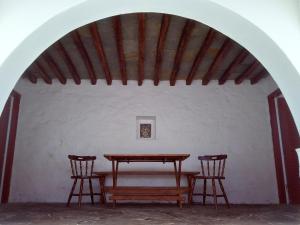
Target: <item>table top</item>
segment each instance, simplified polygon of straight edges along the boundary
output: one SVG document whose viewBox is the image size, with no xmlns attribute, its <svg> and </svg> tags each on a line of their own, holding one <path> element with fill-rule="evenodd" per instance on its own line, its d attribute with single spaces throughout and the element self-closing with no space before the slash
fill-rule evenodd
<svg viewBox="0 0 300 225">
<path fill-rule="evenodd" d="M 147 162 L 172 162 L 178 160 L 183 160 L 187 159 L 190 155 L 191 154 L 104 154 L 104 157 L 109 160 L 111 161 L 114 160 L 120 161 L 135 162 L 133 161 L 140 162 L 144 161 Z"/>
</svg>

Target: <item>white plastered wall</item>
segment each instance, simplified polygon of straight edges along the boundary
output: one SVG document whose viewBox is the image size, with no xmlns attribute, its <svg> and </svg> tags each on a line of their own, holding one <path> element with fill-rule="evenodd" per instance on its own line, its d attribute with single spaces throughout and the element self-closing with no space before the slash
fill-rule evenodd
<svg viewBox="0 0 300 225">
<path fill-rule="evenodd" d="M 146 81 L 141 88 L 136 82 L 130 81 L 128 85 L 124 86 L 118 81 L 114 81 L 112 86 L 106 86 L 102 80 L 94 87 L 87 81 L 78 86 L 71 82 L 64 86 L 56 82 L 52 85 L 47 85 L 41 82 L 35 85 L 23 80 L 18 83 L 16 90 L 22 95 L 14 162 L 10 200 L 12 202 L 65 202 L 71 186 L 69 163 L 67 159 L 67 154 L 85 154 L 97 156 L 96 169 L 101 170 L 111 170 L 111 164 L 103 158 L 103 153 L 190 153 L 191 157 L 183 163 L 184 170 L 199 170 L 199 163 L 196 157 L 203 154 L 225 153 L 229 156 L 226 172 L 225 188 L 232 203 L 277 203 L 278 199 L 267 97 L 276 87 L 271 79 L 267 79 L 258 84 L 253 86 L 246 82 L 238 86 L 231 82 L 221 86 L 214 82 L 207 86 L 202 86 L 199 82 L 195 82 L 190 86 L 186 86 L 184 81 L 179 81 L 175 87 L 170 87 L 168 81 L 162 82 L 156 88 L 151 81 Z M 156 116 L 156 140 L 136 140 L 136 116 Z M 144 185 L 174 185 L 174 179 L 165 179 L 155 177 L 151 180 L 144 178 L 121 179 L 119 184 Z M 152 168 L 153 164 L 139 164 L 134 166 Z M 154 167 L 163 169 L 164 165 L 158 164 Z M 94 187 L 98 189 L 97 181 Z M 172 169 L 170 164 L 167 168 Z M 122 164 L 120 169 L 124 168 Z"/>
</svg>

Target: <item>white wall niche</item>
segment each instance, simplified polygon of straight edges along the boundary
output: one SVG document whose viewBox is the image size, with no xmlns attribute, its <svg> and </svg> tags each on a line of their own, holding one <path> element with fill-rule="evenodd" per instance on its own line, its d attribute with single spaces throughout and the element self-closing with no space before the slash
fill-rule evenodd
<svg viewBox="0 0 300 225">
<path fill-rule="evenodd" d="M 156 138 L 156 116 L 136 116 L 136 136 L 138 140 L 155 140 Z"/>
</svg>

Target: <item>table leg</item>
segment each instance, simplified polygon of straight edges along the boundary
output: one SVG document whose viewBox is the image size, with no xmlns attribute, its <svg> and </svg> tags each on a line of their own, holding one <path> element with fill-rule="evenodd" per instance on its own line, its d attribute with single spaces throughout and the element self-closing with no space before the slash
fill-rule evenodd
<svg viewBox="0 0 300 225">
<path fill-rule="evenodd" d="M 176 161 L 173 162 L 174 166 L 175 177 L 176 183 L 176 187 L 178 196 L 179 196 L 178 187 L 178 179 L 177 166 Z M 177 200 L 177 204 L 179 207 L 180 203 L 179 200 Z"/>
<path fill-rule="evenodd" d="M 187 179 L 188 189 L 188 201 L 187 202 L 189 207 L 190 205 L 191 191 L 191 181 L 192 183 L 191 178 L 192 180 L 191 175 L 187 175 Z"/>
<path fill-rule="evenodd" d="M 181 162 L 179 159 L 178 171 L 177 168 L 177 163 L 178 162 L 174 161 L 174 168 L 176 179 L 176 187 L 178 195 L 179 201 L 178 199 L 177 203 L 181 209 L 182 207 L 181 192 L 180 188 L 181 168 Z"/>
<path fill-rule="evenodd" d="M 177 165 L 175 160 L 174 163 L 174 168 L 175 174 L 176 184 L 176 188 L 178 184 L 178 178 L 177 169 Z"/>
<path fill-rule="evenodd" d="M 116 174 L 115 173 L 115 162 L 116 161 L 112 160 L 112 170 L 113 184 L 113 188 L 115 188 L 115 178 Z"/>
<path fill-rule="evenodd" d="M 116 173 L 115 181 L 116 179 L 115 183 L 116 187 L 117 186 L 118 172 L 119 165 L 119 161 L 117 161 L 116 164 L 116 168 L 115 175 Z"/>
<path fill-rule="evenodd" d="M 189 189 L 188 196 L 188 205 L 190 206 L 192 204 L 193 198 L 193 194 L 195 183 L 195 179 L 194 175 L 190 175 L 186 178 L 188 178 L 188 185 Z"/>
<path fill-rule="evenodd" d="M 181 172 L 182 162 L 183 161 L 179 160 L 178 174 L 178 179 L 179 187 L 180 189 L 181 177 Z"/>
<path fill-rule="evenodd" d="M 105 182 L 106 176 L 101 176 L 99 177 L 100 191 L 100 202 L 101 204 L 105 204 L 106 201 L 105 196 Z"/>
<path fill-rule="evenodd" d="M 183 161 L 179 160 L 178 173 L 178 185 L 179 195 L 180 201 L 179 205 L 181 209 L 182 207 L 182 201 L 181 199 L 182 197 L 180 188 L 181 184 L 181 174 L 182 162 Z"/>
<path fill-rule="evenodd" d="M 114 195 L 114 191 L 116 187 L 116 173 L 115 164 L 115 160 L 112 160 L 112 168 L 113 182 L 113 191 L 112 195 Z M 116 200 L 113 200 L 113 208 L 115 208 L 116 204 Z"/>
</svg>

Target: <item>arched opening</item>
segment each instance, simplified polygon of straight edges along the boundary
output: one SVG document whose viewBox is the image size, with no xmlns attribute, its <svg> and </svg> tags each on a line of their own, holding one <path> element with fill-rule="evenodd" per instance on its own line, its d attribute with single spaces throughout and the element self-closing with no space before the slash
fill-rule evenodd
<svg viewBox="0 0 300 225">
<path fill-rule="evenodd" d="M 21 191 L 19 182 L 24 183 L 18 174 L 14 182 L 14 201 L 33 199 L 37 201 L 55 201 L 64 197 L 67 185 L 60 185 L 66 169 L 63 156 L 67 154 L 59 149 L 71 149 L 81 154 L 83 147 L 85 153 L 97 154 L 95 149 L 102 153 L 113 152 L 122 145 L 121 153 L 130 151 L 160 153 L 159 146 L 164 146 L 168 151 L 180 152 L 180 149 L 187 148 L 194 159 L 199 153 L 199 146 L 205 150 L 199 154 L 225 153 L 233 157 L 228 169 L 230 180 L 238 169 L 241 181 L 247 174 L 256 179 L 258 186 L 250 179 L 242 184 L 236 181 L 226 185 L 229 192 L 229 198 L 235 203 L 274 203 L 278 201 L 274 164 L 271 140 L 271 130 L 268 123 L 268 113 L 266 104 L 267 96 L 277 87 L 261 64 L 248 52 L 236 43 L 220 33 L 213 36 L 205 25 L 194 24 L 192 20 L 172 16 L 171 22 L 177 21 L 168 29 L 174 29 L 160 52 L 159 42 L 164 21 L 161 14 L 156 21 L 160 26 L 155 25 L 155 15 L 143 13 L 137 15 L 124 15 L 120 17 L 108 18 L 94 25 L 84 27 L 63 38 L 45 52 L 30 66 L 17 86 L 17 90 L 24 94 L 23 123 L 21 127 L 21 138 L 19 145 L 25 151 L 16 158 L 19 173 L 27 171 L 22 162 L 27 155 L 36 154 L 37 163 L 32 163 L 31 172 L 36 171 L 35 177 L 43 177 L 39 165 L 52 164 L 51 170 L 58 172 L 54 175 L 61 178 L 53 182 L 53 187 L 62 189 L 61 196 L 49 193 L 46 200 L 43 196 L 42 186 L 23 186 Z M 157 142 L 136 142 L 135 123 L 139 116 L 153 116 L 157 123 Z M 152 25 L 153 40 L 144 38 L 145 49 L 151 49 L 151 40 L 154 47 L 153 59 L 144 58 L 139 54 L 148 54 L 140 49 L 143 38 L 139 28 L 143 21 L 146 28 Z M 213 39 L 206 49 L 211 58 L 196 60 L 204 47 L 205 40 Z M 107 50 L 109 44 L 97 45 L 99 36 L 103 42 L 113 41 L 116 50 Z M 249 188 L 263 190 L 258 194 L 247 190 L 247 196 L 240 190 Z M 238 62 L 225 80 L 221 79 L 236 61 Z M 193 38 L 203 38 L 197 47 L 191 43 Z M 108 24 L 115 38 L 105 31 L 105 23 Z M 188 163 L 192 170 L 199 161 L 193 160 Z M 156 58 L 161 54 L 166 55 L 170 62 Z M 107 165 L 103 160 L 98 168 L 103 170 Z M 42 181 L 44 188 L 49 187 L 46 181 Z M 195 61 L 200 64 L 193 70 Z M 35 189 L 34 196 L 28 192 Z M 135 34 L 135 40 L 132 40 L 131 34 Z M 28 196 L 21 195 L 27 190 Z M 136 24 L 132 30 L 130 24 Z M 151 70 L 147 70 L 150 61 Z M 201 64 L 207 66 L 200 69 Z M 116 130 L 125 132 L 119 134 Z M 100 124 L 104 131 L 96 124 Z M 253 164 L 257 165 L 254 170 Z"/>
<path fill-rule="evenodd" d="M 187 148 L 194 157 L 198 154 L 222 153 L 231 155 L 232 165 L 227 167 L 232 171 L 228 176 L 233 180 L 234 174 L 248 159 L 249 169 L 258 155 L 262 160 L 256 170 L 266 170 L 256 184 L 261 186 L 252 189 L 267 190 L 254 200 L 258 203 L 277 201 L 273 167 L 272 152 L 265 152 L 261 146 L 271 151 L 270 141 L 270 132 L 268 124 L 268 114 L 265 110 L 267 96 L 277 87 L 266 70 L 252 54 L 229 38 L 204 24 L 188 19 L 167 14 L 141 13 L 111 17 L 84 26 L 69 33 L 43 52 L 25 72 L 16 89 L 22 96 L 24 103 L 21 109 L 21 125 L 19 129 L 19 141 L 17 152 L 15 175 L 12 198 L 16 201 L 30 201 L 31 196 L 28 189 L 18 190 L 19 182 L 24 183 L 28 177 L 20 175 L 21 171 L 40 171 L 38 161 L 52 161 L 52 172 L 56 171 L 61 175 L 56 179 L 61 183 L 66 176 L 55 168 L 64 167 L 65 155 L 70 154 L 69 149 L 79 155 L 87 152 L 97 155 L 97 145 L 107 146 L 110 152 L 145 152 L 159 153 L 161 147 L 177 152 Z M 152 142 L 133 140 L 135 125 L 130 128 L 131 121 L 139 116 L 154 116 L 157 121 L 158 134 L 156 140 Z M 250 203 L 255 193 L 249 194 L 247 198 L 242 197 L 243 189 L 254 184 L 244 182 L 244 187 L 237 182 L 231 188 L 242 194 L 229 197 L 237 203 Z M 33 168 L 29 169 L 28 163 L 21 163 L 29 155 L 42 155 L 34 158 L 37 163 L 32 163 Z M 48 201 L 42 197 L 43 189 L 37 185 L 35 195 L 43 201 Z M 198 160 L 193 160 L 189 163 L 197 168 Z M 45 178 L 41 183 L 45 184 L 48 176 L 43 173 Z M 252 177 L 259 172 L 252 169 Z M 243 176 L 251 173 L 245 169 Z M 203 152 L 197 148 L 210 149 Z M 243 154 L 243 160 L 239 159 L 239 154 Z M 56 196 L 55 202 L 63 197 Z M 100 152 L 104 154 L 106 150 L 101 148 Z M 122 130 L 128 130 L 124 133 L 118 133 Z M 41 176 L 35 173 L 34 177 Z M 122 141 L 122 147 L 118 146 Z"/>
</svg>

